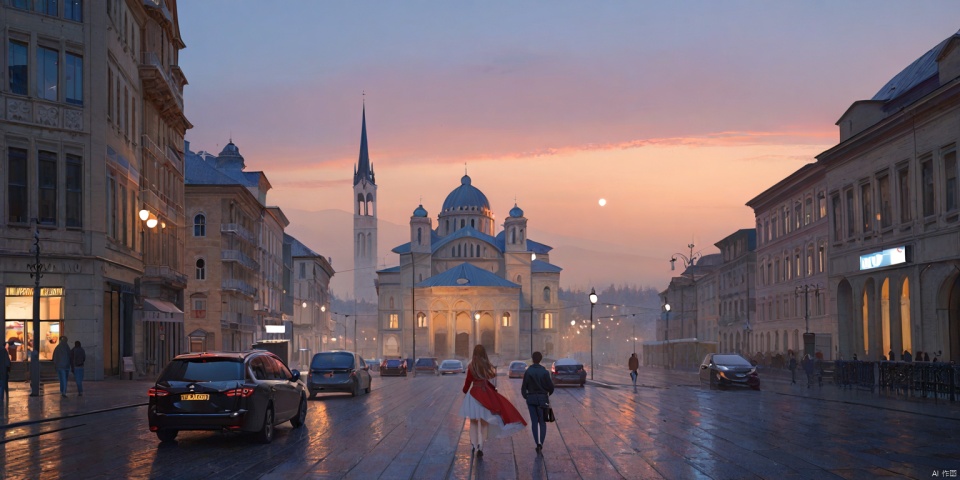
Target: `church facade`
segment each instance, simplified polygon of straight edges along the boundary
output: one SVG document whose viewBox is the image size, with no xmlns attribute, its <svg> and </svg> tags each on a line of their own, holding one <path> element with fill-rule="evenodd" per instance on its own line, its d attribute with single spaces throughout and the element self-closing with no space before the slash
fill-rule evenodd
<svg viewBox="0 0 960 480">
<path fill-rule="evenodd" d="M 459 185 L 446 197 L 435 225 L 422 204 L 414 210 L 409 223 L 410 241 L 393 249 L 399 258 L 399 265 L 377 271 L 378 315 L 378 352 L 381 357 L 417 358 L 427 356 L 468 359 L 475 344 L 483 344 L 491 356 L 501 361 L 528 358 L 533 351 L 540 351 L 547 357 L 555 357 L 558 352 L 561 307 L 558 295 L 561 268 L 550 263 L 549 253 L 552 248 L 527 238 L 528 222 L 522 210 L 514 204 L 503 224 L 503 230 L 496 232 L 495 216 L 485 195 L 464 174 Z"/>
</svg>

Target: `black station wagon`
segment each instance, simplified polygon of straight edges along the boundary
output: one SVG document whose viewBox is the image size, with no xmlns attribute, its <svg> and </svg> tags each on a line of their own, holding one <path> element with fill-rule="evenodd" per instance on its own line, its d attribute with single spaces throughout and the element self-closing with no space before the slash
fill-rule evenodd
<svg viewBox="0 0 960 480">
<path fill-rule="evenodd" d="M 212 352 L 183 354 L 175 357 L 159 376 L 153 388 L 149 389 L 148 419 L 150 430 L 156 433 L 160 441 L 173 441 L 180 430 L 222 430 L 254 433 L 261 443 L 272 442 L 275 425 L 289 420 L 296 429 L 304 424 L 307 412 L 307 389 L 297 370 L 292 371 L 275 355 L 266 351 L 254 350 L 240 353 Z"/>
</svg>

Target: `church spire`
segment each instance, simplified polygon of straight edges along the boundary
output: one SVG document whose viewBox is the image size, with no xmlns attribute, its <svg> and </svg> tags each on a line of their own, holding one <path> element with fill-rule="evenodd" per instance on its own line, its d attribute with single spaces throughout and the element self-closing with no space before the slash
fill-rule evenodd
<svg viewBox="0 0 960 480">
<path fill-rule="evenodd" d="M 365 105 L 364 103 L 362 117 L 362 126 L 360 148 L 359 159 L 354 178 L 354 186 L 364 181 L 375 185 L 373 170 L 369 159 L 367 138 L 365 116 Z"/>
</svg>

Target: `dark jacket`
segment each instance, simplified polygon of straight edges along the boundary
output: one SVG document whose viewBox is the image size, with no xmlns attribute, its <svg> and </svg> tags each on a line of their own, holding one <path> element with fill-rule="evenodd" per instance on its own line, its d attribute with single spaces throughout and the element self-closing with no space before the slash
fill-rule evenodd
<svg viewBox="0 0 960 480">
<path fill-rule="evenodd" d="M 70 350 L 70 362 L 72 367 L 83 368 L 85 363 L 85 352 L 83 348 L 78 346 L 76 346 Z"/>
<path fill-rule="evenodd" d="M 60 342 L 53 352 L 53 362 L 56 369 L 68 369 L 71 367 L 70 358 L 70 350 L 66 343 Z"/>
<path fill-rule="evenodd" d="M 634 371 L 638 370 L 639 366 L 639 358 L 634 355 L 633 355 L 629 358 L 628 363 L 628 368 L 630 371 Z"/>
<path fill-rule="evenodd" d="M 549 373 L 542 365 L 537 364 L 533 364 L 525 371 L 521 387 L 521 394 L 528 405 L 548 405 L 548 396 L 554 392 L 554 386 Z"/>
</svg>

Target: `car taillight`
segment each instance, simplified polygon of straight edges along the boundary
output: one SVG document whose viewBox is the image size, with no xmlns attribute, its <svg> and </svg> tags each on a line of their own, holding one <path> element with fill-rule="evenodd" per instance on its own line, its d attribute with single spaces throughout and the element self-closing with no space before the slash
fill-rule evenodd
<svg viewBox="0 0 960 480">
<path fill-rule="evenodd" d="M 240 397 L 244 398 L 249 397 L 254 393 L 254 388 L 246 387 L 238 387 L 240 388 L 231 389 L 224 392 L 227 397 Z"/>
<path fill-rule="evenodd" d="M 148 396 L 151 397 L 162 397 L 166 396 L 170 394 L 168 391 L 158 388 L 155 387 L 153 388 L 148 389 Z"/>
</svg>

